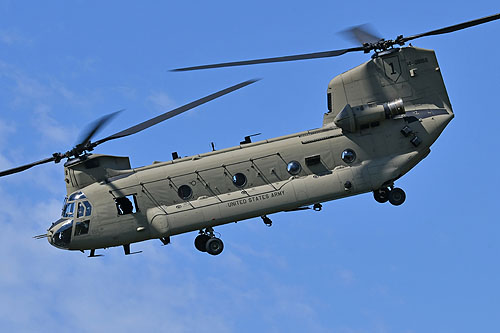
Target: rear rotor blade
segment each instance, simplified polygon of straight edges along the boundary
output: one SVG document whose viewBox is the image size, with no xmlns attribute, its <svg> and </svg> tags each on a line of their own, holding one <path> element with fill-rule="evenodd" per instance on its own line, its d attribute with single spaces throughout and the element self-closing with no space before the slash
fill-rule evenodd
<svg viewBox="0 0 500 333">
<path fill-rule="evenodd" d="M 495 20 L 500 19 L 500 13 L 493 15 L 477 19 L 450 26 L 435 30 L 430 31 L 423 33 L 407 37 L 404 37 L 399 40 L 403 43 L 415 39 L 423 37 L 428 36 L 443 34 L 449 33 L 485 23 Z"/>
<path fill-rule="evenodd" d="M 54 156 L 35 162 L 21 166 L 16 167 L 8 170 L 2 171 L 0 173 L 0 177 L 16 173 L 21 172 L 35 166 L 46 163 L 52 162 L 57 160 L 58 158 L 57 154 L 54 154 Z"/>
<path fill-rule="evenodd" d="M 237 66 L 257 64 L 268 63 L 281 62 L 310 59 L 332 57 L 339 56 L 349 52 L 364 51 L 364 47 L 357 47 L 353 48 L 320 52 L 303 54 L 260 59 L 242 61 L 230 62 L 197 66 L 182 68 L 174 69 L 170 71 L 187 71 L 205 69 Z"/>
<path fill-rule="evenodd" d="M 376 43 L 382 40 L 382 38 L 376 35 L 373 28 L 367 24 L 362 24 L 364 25 L 355 26 L 343 31 L 344 35 L 348 36 L 351 39 L 359 43 L 360 45 Z"/>
<path fill-rule="evenodd" d="M 166 120 L 203 104 L 222 96 L 239 89 L 256 82 L 259 81 L 255 79 L 253 80 L 249 80 L 235 85 L 222 90 L 202 98 L 165 113 L 136 125 L 107 137 L 92 143 L 92 147 L 96 146 L 107 141 L 120 138 L 134 134 L 146 129 Z"/>
</svg>

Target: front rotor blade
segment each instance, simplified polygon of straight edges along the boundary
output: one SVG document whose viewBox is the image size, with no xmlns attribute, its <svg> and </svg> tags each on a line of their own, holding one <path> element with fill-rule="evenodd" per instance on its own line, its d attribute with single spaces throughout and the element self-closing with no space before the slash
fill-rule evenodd
<svg viewBox="0 0 500 333">
<path fill-rule="evenodd" d="M 281 62 L 310 59 L 330 57 L 339 56 L 349 52 L 360 51 L 364 51 L 364 47 L 357 47 L 353 48 L 338 50 L 328 51 L 312 53 L 277 57 L 260 59 L 241 61 L 213 64 L 181 68 L 170 70 L 173 71 L 187 71 L 205 69 L 237 66 L 257 64 L 268 63 Z"/>
<path fill-rule="evenodd" d="M 117 111 L 104 116 L 97 120 L 92 124 L 88 127 L 87 131 L 85 132 L 86 134 L 81 136 L 82 138 L 77 145 L 77 147 L 81 146 L 85 146 L 98 131 L 113 118 L 119 113 L 123 111 L 123 109 L 118 111 Z"/>
<path fill-rule="evenodd" d="M 48 158 L 35 162 L 21 166 L 16 167 L 8 170 L 2 171 L 0 173 L 0 177 L 16 173 L 21 172 L 35 166 L 46 163 L 54 161 L 56 161 L 56 156 L 51 156 L 53 157 Z"/>
<path fill-rule="evenodd" d="M 401 40 L 403 43 L 417 38 L 434 35 L 444 34 L 467 28 L 495 20 L 500 19 L 500 13 L 493 15 L 474 20 L 469 21 L 454 25 L 439 29 L 430 31 L 424 33 L 402 38 Z"/>
<path fill-rule="evenodd" d="M 202 98 L 165 113 L 127 129 L 114 134 L 103 139 L 97 141 L 92 144 L 93 147 L 110 140 L 116 139 L 131 135 L 141 131 L 157 124 L 168 119 L 201 105 L 222 96 L 239 89 L 256 82 L 257 80 L 249 80 L 227 88 Z"/>
</svg>

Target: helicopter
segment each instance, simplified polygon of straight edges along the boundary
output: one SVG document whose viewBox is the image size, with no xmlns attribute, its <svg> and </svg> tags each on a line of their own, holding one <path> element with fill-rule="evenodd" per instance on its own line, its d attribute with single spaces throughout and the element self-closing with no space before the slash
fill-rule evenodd
<svg viewBox="0 0 500 333">
<path fill-rule="evenodd" d="M 91 141 L 98 131 L 118 115 L 120 111 L 104 116 L 91 125 L 77 145 L 65 153 L 57 152 L 47 158 L 0 172 L 0 177 L 24 171 L 38 165 L 65 160 L 64 177 L 67 193 L 60 217 L 38 239 L 47 238 L 50 244 L 60 249 L 90 251 L 88 257 L 99 257 L 95 250 L 123 246 L 125 256 L 141 252 L 131 252 L 131 244 L 157 238 L 166 246 L 172 236 L 190 232 L 198 232 L 193 244 L 197 250 L 218 256 L 224 250 L 224 243 L 214 230 L 217 226 L 258 217 L 268 226 L 273 225 L 268 215 L 282 211 L 321 210 L 324 202 L 371 192 L 377 202 L 401 206 L 407 198 L 404 190 L 395 186 L 395 182 L 411 170 L 430 153 L 430 148 L 453 118 L 454 114 L 434 51 L 404 45 L 418 38 L 449 33 L 500 19 L 500 13 L 407 37 L 400 35 L 393 40 L 384 40 L 360 27 L 350 29 L 361 45 L 353 48 L 295 55 L 214 64 L 174 69 L 175 72 L 331 57 L 357 52 L 372 53 L 370 60 L 333 78 L 326 89 L 328 111 L 323 115 L 323 125 L 319 128 L 255 142 L 248 136 L 237 146 L 184 157 L 174 152 L 171 160 L 132 169 L 128 157 L 97 154 L 92 153 L 96 147 L 106 142 L 135 134 L 201 105 L 252 84 L 258 80 L 247 80 L 209 95 L 99 140 Z"/>
</svg>

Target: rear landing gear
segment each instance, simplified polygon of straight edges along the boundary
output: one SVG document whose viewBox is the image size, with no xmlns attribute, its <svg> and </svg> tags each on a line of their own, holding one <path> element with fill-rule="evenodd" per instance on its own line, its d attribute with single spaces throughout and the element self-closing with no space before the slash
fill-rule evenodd
<svg viewBox="0 0 500 333">
<path fill-rule="evenodd" d="M 402 189 L 398 188 L 394 188 L 390 191 L 389 196 L 389 202 L 393 205 L 398 206 L 404 203 L 406 196 L 405 192 Z"/>
<path fill-rule="evenodd" d="M 388 201 L 389 199 L 390 188 L 381 188 L 381 189 L 373 191 L 374 198 L 377 202 L 382 203 L 384 203 Z"/>
<path fill-rule="evenodd" d="M 201 252 L 206 252 L 212 255 L 219 255 L 223 250 L 224 246 L 223 241 L 219 238 L 215 237 L 213 229 L 209 227 L 204 230 L 200 230 L 200 234 L 196 237 L 194 242 L 195 248 Z"/>
<path fill-rule="evenodd" d="M 381 188 L 381 189 L 373 191 L 374 198 L 377 202 L 382 203 L 384 203 L 388 201 L 393 205 L 398 206 L 404 203 L 406 196 L 405 192 L 400 188 Z"/>
</svg>

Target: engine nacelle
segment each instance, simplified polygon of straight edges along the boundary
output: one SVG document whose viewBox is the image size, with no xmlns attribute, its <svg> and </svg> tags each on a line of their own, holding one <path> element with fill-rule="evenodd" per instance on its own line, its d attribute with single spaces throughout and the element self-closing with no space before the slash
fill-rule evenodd
<svg viewBox="0 0 500 333">
<path fill-rule="evenodd" d="M 406 113 L 402 99 L 398 99 L 393 101 L 382 104 L 371 104 L 352 107 L 348 104 L 347 104 L 342 111 L 338 113 L 334 120 L 336 125 L 344 130 L 351 132 L 355 132 L 360 129 L 364 125 L 368 125 L 388 119 L 390 119 L 394 117 Z"/>
</svg>

